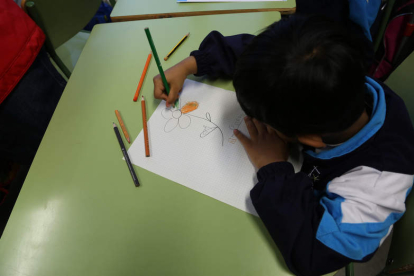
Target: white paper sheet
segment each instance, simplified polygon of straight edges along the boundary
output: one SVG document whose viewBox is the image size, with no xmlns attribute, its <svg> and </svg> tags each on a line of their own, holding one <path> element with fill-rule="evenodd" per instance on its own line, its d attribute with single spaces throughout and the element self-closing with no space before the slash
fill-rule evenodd
<svg viewBox="0 0 414 276">
<path fill-rule="evenodd" d="M 247 130 L 243 119 L 245 115 L 237 102 L 236 93 L 190 80 L 186 80 L 180 97 L 180 109 L 188 102 L 196 101 L 200 104 L 197 109 L 183 115 L 179 109 L 166 109 L 164 100 L 160 103 L 148 122 L 148 128 L 151 157 L 146 158 L 142 130 L 128 151 L 132 163 L 180 184 L 247 212 L 257 215 L 251 202 L 249 193 L 257 181 L 254 167 L 249 160 L 242 146 L 233 134 L 233 129 L 236 128 L 247 135 Z M 301 169 L 297 163 L 295 170 Z"/>
</svg>

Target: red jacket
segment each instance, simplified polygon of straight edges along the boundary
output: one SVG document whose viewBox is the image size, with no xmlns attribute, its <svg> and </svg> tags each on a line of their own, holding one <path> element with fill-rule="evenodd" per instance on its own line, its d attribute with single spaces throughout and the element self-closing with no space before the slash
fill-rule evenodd
<svg viewBox="0 0 414 276">
<path fill-rule="evenodd" d="M 45 36 L 43 32 L 17 4 L 11 0 L 0 0 L 0 105 L 17 84 L 34 61 L 44 42 Z"/>
</svg>

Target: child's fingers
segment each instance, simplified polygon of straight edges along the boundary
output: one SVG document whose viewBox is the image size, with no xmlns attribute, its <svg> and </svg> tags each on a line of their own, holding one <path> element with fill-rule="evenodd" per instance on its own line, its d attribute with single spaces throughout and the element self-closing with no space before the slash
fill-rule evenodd
<svg viewBox="0 0 414 276">
<path fill-rule="evenodd" d="M 180 89 L 181 88 L 176 88 L 178 87 L 172 85 L 170 88 L 170 91 L 166 101 L 167 101 L 167 103 L 171 105 L 174 104 L 178 97 L 178 96 Z"/>
<path fill-rule="evenodd" d="M 155 77 L 154 78 L 153 80 L 154 84 L 154 96 L 156 99 L 160 99 L 167 100 L 167 96 L 164 92 L 165 89 L 161 79 L 159 75 Z"/>
<path fill-rule="evenodd" d="M 250 117 L 246 116 L 245 118 L 245 122 L 249 133 L 252 140 L 255 140 L 257 138 L 258 132 L 258 131 L 255 125 Z"/>
<path fill-rule="evenodd" d="M 162 91 L 164 90 L 154 88 L 154 98 L 159 99 L 161 99 L 167 101 L 168 96 Z"/>
<path fill-rule="evenodd" d="M 273 134 L 276 133 L 274 129 L 272 127 L 268 126 L 266 126 L 267 130 L 269 134 Z"/>
<path fill-rule="evenodd" d="M 253 120 L 252 120 L 257 130 L 259 135 L 264 134 L 266 131 L 266 126 L 262 123 L 256 119 L 254 117 Z"/>
<path fill-rule="evenodd" d="M 240 141 L 244 148 L 246 148 L 250 146 L 251 142 L 252 141 L 248 138 L 238 130 L 236 129 L 234 129 L 233 132 L 238 139 Z"/>
</svg>

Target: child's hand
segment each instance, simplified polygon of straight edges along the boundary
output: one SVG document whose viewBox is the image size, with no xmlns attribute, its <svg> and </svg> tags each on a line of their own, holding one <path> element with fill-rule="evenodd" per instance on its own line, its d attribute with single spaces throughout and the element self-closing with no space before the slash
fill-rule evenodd
<svg viewBox="0 0 414 276">
<path fill-rule="evenodd" d="M 287 161 L 289 153 L 287 143 L 279 137 L 273 129 L 258 121 L 258 120 L 245 117 L 245 122 L 251 139 L 248 138 L 239 131 L 234 129 L 234 133 L 239 140 L 241 142 L 254 166 L 258 169 L 273 162 Z"/>
<path fill-rule="evenodd" d="M 170 91 L 168 97 L 165 93 L 165 88 L 160 75 L 155 76 L 153 80 L 154 82 L 154 97 L 158 99 L 162 99 L 166 101 L 167 107 L 171 105 L 175 102 L 178 97 L 179 92 L 182 90 L 183 84 L 188 75 L 197 73 L 197 66 L 195 58 L 191 56 L 165 71 L 165 75 L 168 83 L 170 87 Z"/>
</svg>

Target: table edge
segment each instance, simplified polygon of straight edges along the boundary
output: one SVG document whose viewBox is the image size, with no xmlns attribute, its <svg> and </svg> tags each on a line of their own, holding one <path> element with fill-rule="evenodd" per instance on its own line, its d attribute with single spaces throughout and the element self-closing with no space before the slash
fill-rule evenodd
<svg viewBox="0 0 414 276">
<path fill-rule="evenodd" d="M 158 14 L 129 15 L 125 16 L 114 16 L 110 18 L 114 22 L 119 22 L 132 21 L 154 19 L 171 18 L 180 17 L 197 16 L 204 15 L 227 14 L 243 13 L 262 12 L 273 12 L 275 11 L 280 12 L 281 15 L 289 15 L 295 13 L 296 7 L 291 8 L 274 8 L 252 9 L 247 9 L 239 10 L 241 9 L 231 10 L 225 10 L 207 11 L 185 12 L 164 13 Z"/>
</svg>

